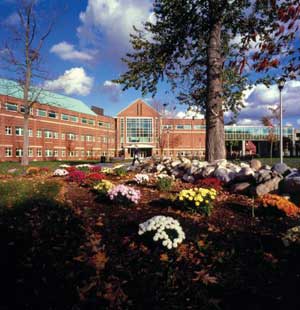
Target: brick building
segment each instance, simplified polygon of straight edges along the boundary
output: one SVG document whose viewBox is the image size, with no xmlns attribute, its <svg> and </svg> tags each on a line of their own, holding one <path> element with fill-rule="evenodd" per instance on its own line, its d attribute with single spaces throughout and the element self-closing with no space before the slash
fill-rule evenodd
<svg viewBox="0 0 300 310">
<path fill-rule="evenodd" d="M 137 145 L 141 152 L 141 156 L 147 156 L 164 154 L 168 156 L 187 155 L 203 156 L 205 148 L 205 128 L 203 120 L 189 119 L 165 118 L 141 99 L 136 100 L 120 112 L 115 117 L 105 116 L 102 109 L 94 107 L 90 108 L 81 101 L 76 99 L 46 91 L 43 91 L 34 105 L 30 112 L 29 131 L 29 154 L 30 160 L 67 160 L 74 159 L 79 160 L 97 158 L 101 156 L 118 156 L 124 153 L 126 158 L 131 157 L 133 148 Z M 0 79 L 0 161 L 19 161 L 22 155 L 23 137 L 23 119 L 22 92 L 14 82 Z"/>
</svg>

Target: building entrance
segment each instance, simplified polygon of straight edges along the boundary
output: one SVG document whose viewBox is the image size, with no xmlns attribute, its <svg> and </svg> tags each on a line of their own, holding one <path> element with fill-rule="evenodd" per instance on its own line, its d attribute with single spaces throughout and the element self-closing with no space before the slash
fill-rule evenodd
<svg viewBox="0 0 300 310">
<path fill-rule="evenodd" d="M 139 148 L 140 156 L 141 158 L 150 157 L 152 156 L 152 148 Z M 133 157 L 134 155 L 134 148 L 130 148 L 128 151 L 130 155 L 130 157 Z"/>
</svg>

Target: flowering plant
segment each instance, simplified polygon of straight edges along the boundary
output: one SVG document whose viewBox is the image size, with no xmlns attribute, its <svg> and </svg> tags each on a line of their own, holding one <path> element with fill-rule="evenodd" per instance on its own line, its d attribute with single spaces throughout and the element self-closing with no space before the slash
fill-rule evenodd
<svg viewBox="0 0 300 310">
<path fill-rule="evenodd" d="M 216 198 L 217 192 L 215 189 L 197 188 L 193 188 L 191 189 L 186 189 L 181 191 L 178 196 L 178 200 L 179 202 L 183 202 L 184 206 L 190 211 L 192 212 L 203 213 L 208 216 L 209 216 L 213 208 L 213 204 L 212 203 L 215 198 Z"/>
<path fill-rule="evenodd" d="M 166 174 L 160 174 L 156 176 L 156 187 L 161 191 L 170 191 L 172 187 L 173 181 L 173 176 L 170 176 Z"/>
<path fill-rule="evenodd" d="M 209 178 L 200 179 L 196 182 L 197 186 L 201 187 L 202 188 L 213 188 L 217 191 L 220 191 L 222 189 L 223 183 L 222 181 L 216 178 L 212 177 L 207 177 Z"/>
<path fill-rule="evenodd" d="M 61 168 L 70 168 L 70 165 L 66 164 L 62 164 L 58 167 Z"/>
<path fill-rule="evenodd" d="M 26 174 L 29 175 L 37 175 L 39 173 L 40 169 L 37 167 L 30 167 L 26 169 Z"/>
<path fill-rule="evenodd" d="M 165 247 L 169 249 L 176 248 L 185 238 L 185 234 L 182 229 L 179 222 L 173 218 L 159 215 L 160 216 L 155 216 L 143 223 L 139 224 L 139 230 L 137 234 L 142 235 L 148 232 L 155 232 L 153 237 L 153 241 L 157 242 L 158 241 Z"/>
<path fill-rule="evenodd" d="M 110 190 L 115 186 L 110 181 L 106 180 L 102 180 L 92 188 L 101 196 L 106 196 L 109 190 Z"/>
<path fill-rule="evenodd" d="M 71 172 L 78 171 L 76 167 L 74 166 L 70 166 L 65 168 L 69 173 Z"/>
<path fill-rule="evenodd" d="M 267 208 L 273 213 L 277 213 L 278 215 L 295 216 L 300 214 L 300 208 L 299 208 L 294 204 L 288 200 L 278 195 L 270 194 L 266 194 L 259 198 L 258 197 L 258 201 L 262 207 Z"/>
<path fill-rule="evenodd" d="M 300 226 L 296 226 L 287 230 L 285 234 L 284 234 L 282 238 L 283 244 L 287 247 L 294 243 L 298 244 L 299 246 L 300 242 Z"/>
<path fill-rule="evenodd" d="M 68 178 L 67 180 L 71 182 L 75 182 L 79 184 L 80 184 L 84 183 L 86 176 L 85 172 L 84 171 L 77 170 L 69 172 Z"/>
<path fill-rule="evenodd" d="M 94 167 L 93 165 L 89 164 L 80 164 L 75 166 L 77 170 L 84 171 L 86 172 L 90 171 L 91 168 Z"/>
<path fill-rule="evenodd" d="M 101 170 L 101 167 L 99 166 L 94 166 L 90 167 L 90 172 L 98 172 L 98 174 Z"/>
<path fill-rule="evenodd" d="M 114 167 L 113 170 L 116 175 L 120 177 L 122 177 L 126 175 L 127 173 L 127 171 L 125 167 L 121 165 Z"/>
<path fill-rule="evenodd" d="M 117 203 L 124 204 L 129 204 L 133 203 L 137 204 L 140 199 L 140 191 L 125 185 L 121 184 L 114 187 L 108 191 L 108 195 L 110 199 L 111 200 Z"/>
<path fill-rule="evenodd" d="M 43 174 L 47 174 L 49 172 L 49 168 L 47 167 L 41 167 L 39 170 L 39 172 Z"/>
<path fill-rule="evenodd" d="M 59 168 L 57 169 L 53 172 L 53 176 L 65 176 L 69 174 L 69 172 L 65 169 L 61 169 Z"/>
<path fill-rule="evenodd" d="M 95 172 L 87 174 L 85 180 L 85 184 L 88 185 L 92 186 L 98 182 L 104 179 L 105 177 L 105 175 L 101 173 Z"/>
<path fill-rule="evenodd" d="M 149 176 L 146 174 L 136 174 L 134 178 L 134 180 L 137 184 L 142 185 L 147 184 L 149 181 Z"/>
<path fill-rule="evenodd" d="M 103 172 L 101 173 L 109 174 L 113 174 L 114 172 L 115 171 L 111 168 L 105 167 L 101 170 Z"/>
</svg>

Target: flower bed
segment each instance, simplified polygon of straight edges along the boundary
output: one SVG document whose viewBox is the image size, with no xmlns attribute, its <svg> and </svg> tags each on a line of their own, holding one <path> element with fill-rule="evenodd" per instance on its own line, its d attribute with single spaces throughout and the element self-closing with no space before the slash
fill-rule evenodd
<svg viewBox="0 0 300 310">
<path fill-rule="evenodd" d="M 139 224 L 139 230 L 137 234 L 142 235 L 149 232 L 154 232 L 153 241 L 162 243 L 161 244 L 165 247 L 169 249 L 176 248 L 185 238 L 185 234 L 182 229 L 179 222 L 173 218 L 159 215 L 160 216 L 155 216 L 145 222 Z"/>
<path fill-rule="evenodd" d="M 110 190 L 108 191 L 108 195 L 111 201 L 115 202 L 116 203 L 124 205 L 137 204 L 139 201 L 141 196 L 140 195 L 140 191 L 134 189 L 134 188 L 127 186 L 121 184 L 114 187 Z"/>
<path fill-rule="evenodd" d="M 137 184 L 142 185 L 144 185 L 148 183 L 149 181 L 149 176 L 146 174 L 136 174 L 134 178 L 134 180 Z"/>
<path fill-rule="evenodd" d="M 65 176 L 69 174 L 69 172 L 65 169 L 57 168 L 59 169 L 57 169 L 53 172 L 53 176 L 61 176 L 59 177 Z"/>
<path fill-rule="evenodd" d="M 196 185 L 202 188 L 212 188 L 216 190 L 216 191 L 220 191 L 222 189 L 223 183 L 222 181 L 216 178 L 212 177 L 210 177 L 206 178 L 197 180 Z"/>
<path fill-rule="evenodd" d="M 70 171 L 67 179 L 70 182 L 75 182 L 79 184 L 83 184 L 86 178 L 86 173 L 84 171 L 76 170 L 72 170 L 74 171 Z"/>
<path fill-rule="evenodd" d="M 114 184 L 107 180 L 103 180 L 101 181 L 92 188 L 97 192 L 98 195 L 102 197 L 106 197 L 109 190 L 111 190 L 114 186 Z"/>
<path fill-rule="evenodd" d="M 179 194 L 177 198 L 177 201 L 180 206 L 181 202 L 185 208 L 189 211 L 193 213 L 202 213 L 208 216 L 210 215 L 213 208 L 213 204 L 212 203 L 215 198 L 216 198 L 217 192 L 215 189 L 198 188 L 194 188 L 192 189 L 182 190 Z"/>
<path fill-rule="evenodd" d="M 294 204 L 288 200 L 278 195 L 271 194 L 267 194 L 257 199 L 258 202 L 263 208 L 268 209 L 270 215 L 276 215 L 283 216 L 281 215 L 290 216 L 296 216 L 300 214 L 300 208 L 299 208 Z"/>
</svg>

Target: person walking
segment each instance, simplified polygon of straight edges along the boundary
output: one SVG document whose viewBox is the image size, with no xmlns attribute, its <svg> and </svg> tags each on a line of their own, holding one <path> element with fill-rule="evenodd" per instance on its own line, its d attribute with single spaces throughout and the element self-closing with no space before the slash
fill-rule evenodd
<svg viewBox="0 0 300 310">
<path fill-rule="evenodd" d="M 132 166 L 134 166 L 136 161 L 138 161 L 139 164 L 141 164 L 141 162 L 139 158 L 140 152 L 136 144 L 135 147 L 133 151 L 133 157 Z"/>
</svg>

